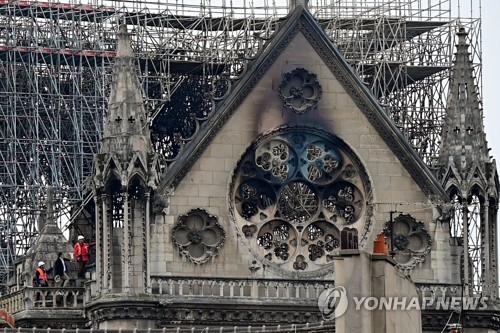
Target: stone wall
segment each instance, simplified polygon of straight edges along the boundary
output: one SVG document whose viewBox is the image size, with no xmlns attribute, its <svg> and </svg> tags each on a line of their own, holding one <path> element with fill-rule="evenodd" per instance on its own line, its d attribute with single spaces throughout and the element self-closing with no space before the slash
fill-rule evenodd
<svg viewBox="0 0 500 333">
<path fill-rule="evenodd" d="M 359 109 L 348 93 L 329 70 L 303 35 L 299 33 L 245 100 L 237 112 L 233 115 L 176 188 L 170 198 L 169 211 L 163 223 L 152 227 L 153 240 L 152 249 L 160 249 L 152 266 L 152 275 L 171 274 L 210 276 L 218 275 L 251 276 L 250 268 L 254 259 L 238 241 L 234 226 L 228 215 L 228 186 L 234 169 L 241 156 L 253 141 L 261 134 L 279 126 L 296 124 L 320 128 L 342 138 L 363 161 L 373 187 L 373 226 L 365 248 L 370 251 L 374 235 L 380 232 L 389 218 L 389 211 L 393 210 L 412 214 L 417 220 L 424 221 L 434 240 L 433 251 L 414 273 L 419 280 L 438 279 L 443 282 L 451 281 L 450 254 L 446 240 L 447 230 L 434 222 L 438 216 L 435 204 L 429 200 Z M 202 266 L 197 266 L 181 258 L 177 249 L 172 246 L 170 232 L 179 215 L 198 207 L 206 209 L 209 213 L 217 216 L 227 235 L 227 240 L 218 257 Z M 284 108 L 277 91 L 283 74 L 301 66 L 317 76 L 324 92 L 317 108 L 301 116 Z M 274 276 L 264 268 L 258 272 L 263 276 Z"/>
</svg>

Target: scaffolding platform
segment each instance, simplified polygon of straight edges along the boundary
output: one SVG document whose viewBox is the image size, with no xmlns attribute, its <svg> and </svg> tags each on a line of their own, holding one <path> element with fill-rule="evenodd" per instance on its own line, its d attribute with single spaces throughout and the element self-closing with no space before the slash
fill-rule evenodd
<svg viewBox="0 0 500 333">
<path fill-rule="evenodd" d="M 158 153 L 166 155 L 166 160 L 176 160 L 176 146 L 193 131 L 188 125 L 193 116 L 202 124 L 210 116 L 211 104 L 209 93 L 220 96 L 228 79 L 238 77 L 288 14 L 288 7 L 265 3 L 247 7 L 227 6 L 203 0 L 198 4 L 170 3 L 150 0 L 136 1 L 111 1 L 91 0 L 87 3 L 78 2 L 20 1 L 0 0 L 0 164 L 0 238 L 9 240 L 10 246 L 0 252 L 0 282 L 6 282 L 12 275 L 10 262 L 30 248 L 38 232 L 38 223 L 44 204 L 48 185 L 53 188 L 58 222 L 64 231 L 78 214 L 92 220 L 89 201 L 84 192 L 84 179 L 91 173 L 93 155 L 98 152 L 116 48 L 116 33 L 120 24 L 127 23 L 136 57 L 145 104 L 151 117 L 152 138 Z M 429 1 L 425 0 L 389 1 L 380 0 L 334 1 L 320 0 L 308 8 L 378 100 L 386 106 L 389 114 L 425 161 L 430 164 L 438 150 L 457 29 L 459 25 L 466 28 L 477 82 L 481 83 L 481 17 L 452 17 L 452 2 L 448 0 Z M 175 108 L 174 103 L 187 103 L 181 108 Z"/>
</svg>

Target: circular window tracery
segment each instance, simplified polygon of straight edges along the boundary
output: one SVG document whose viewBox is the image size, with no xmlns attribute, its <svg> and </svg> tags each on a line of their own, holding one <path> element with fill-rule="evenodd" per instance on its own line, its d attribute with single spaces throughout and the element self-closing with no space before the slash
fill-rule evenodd
<svg viewBox="0 0 500 333">
<path fill-rule="evenodd" d="M 294 170 L 292 168 L 295 164 L 296 159 L 292 149 L 291 149 L 287 143 L 281 140 L 272 140 L 259 147 L 255 154 L 255 165 L 264 171 L 264 178 L 271 180 L 276 179 L 282 181 L 287 180 Z"/>
<path fill-rule="evenodd" d="M 270 267 L 276 268 L 282 273 L 291 275 L 311 276 L 322 275 L 332 269 L 332 257 L 340 247 L 340 230 L 346 227 L 358 229 L 366 234 L 368 230 L 366 223 L 366 196 L 368 185 L 367 178 L 356 155 L 339 139 L 319 130 L 303 127 L 289 127 L 279 129 L 260 138 L 243 156 L 234 173 L 230 189 L 230 203 L 231 215 L 243 240 L 250 248 L 252 253 Z"/>
<path fill-rule="evenodd" d="M 279 194 L 278 208 L 283 216 L 289 221 L 297 223 L 302 223 L 311 219 L 315 214 L 318 209 L 318 202 L 316 192 L 306 182 L 292 182 L 283 186 Z"/>
<path fill-rule="evenodd" d="M 314 142 L 307 145 L 305 152 L 305 159 L 302 163 L 301 170 L 302 174 L 310 181 L 319 184 L 323 184 L 328 183 L 335 179 L 340 171 L 340 167 L 342 164 L 342 158 L 338 150 L 333 147 L 322 142 Z"/>
<path fill-rule="evenodd" d="M 206 211 L 202 209 L 193 209 L 185 215 L 180 215 L 178 221 L 172 231 L 172 240 L 179 250 L 180 254 L 196 264 L 202 264 L 207 262 L 213 257 L 217 256 L 220 248 L 224 245 L 226 236 L 224 230 L 217 220 L 217 217 L 211 215 Z"/>
<path fill-rule="evenodd" d="M 276 201 L 276 196 L 275 192 L 268 182 L 267 183 L 261 180 L 251 179 L 241 184 L 238 189 L 236 196 L 239 203 L 237 206 L 238 213 L 248 221 L 257 222 L 270 216 L 273 212 L 275 208 L 274 205 Z"/>
</svg>

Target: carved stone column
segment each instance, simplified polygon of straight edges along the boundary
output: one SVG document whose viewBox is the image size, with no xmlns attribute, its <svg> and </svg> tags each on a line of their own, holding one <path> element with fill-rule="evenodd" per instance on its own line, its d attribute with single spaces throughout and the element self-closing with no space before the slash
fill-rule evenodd
<svg viewBox="0 0 500 333">
<path fill-rule="evenodd" d="M 462 227 L 463 231 L 463 252 L 462 256 L 463 270 L 463 283 L 465 286 L 464 296 L 469 296 L 470 287 L 469 274 L 469 244 L 469 234 L 468 230 L 469 226 L 469 214 L 467 201 L 465 198 L 462 208 L 462 219 L 463 223 Z"/>
<path fill-rule="evenodd" d="M 491 284 L 492 287 L 490 296 L 493 300 L 498 298 L 498 290 L 497 286 L 498 282 L 498 268 L 497 264 L 498 256 L 498 246 L 497 227 L 496 223 L 498 218 L 498 206 L 499 205 L 495 204 L 490 206 L 488 213 L 489 217 L 489 234 L 486 236 L 490 239 L 489 256 L 489 265 Z"/>
<path fill-rule="evenodd" d="M 100 295 L 102 290 L 103 262 L 103 257 L 102 259 L 103 252 L 101 247 L 103 243 L 102 240 L 102 230 L 103 226 L 101 222 L 101 216 L 106 215 L 102 213 L 102 200 L 101 195 L 94 195 L 95 199 L 95 219 L 97 222 L 96 229 L 95 227 L 96 233 L 95 237 L 96 245 L 96 289 L 97 295 Z"/>
<path fill-rule="evenodd" d="M 150 198 L 150 194 L 148 191 L 145 195 L 146 200 L 145 215 L 145 235 L 143 245 L 143 249 L 145 257 L 145 270 L 144 274 L 145 282 L 144 288 L 147 293 L 151 293 L 151 282 L 150 275 L 151 273 L 150 268 L 151 264 L 150 253 L 149 245 L 151 241 L 150 230 L 150 223 L 151 219 L 150 214 L 150 204 L 151 206 Z"/>
<path fill-rule="evenodd" d="M 123 291 L 128 294 L 130 291 L 130 246 L 129 241 L 130 237 L 129 204 L 129 197 L 126 191 L 123 194 L 123 202 L 124 200 L 123 209 L 123 216 L 124 220 L 123 229 L 123 237 L 122 260 L 123 266 L 122 271 L 122 283 Z"/>
<path fill-rule="evenodd" d="M 102 201 L 102 223 L 103 229 L 102 242 L 101 247 L 102 245 L 102 275 L 100 278 L 102 279 L 103 283 L 102 282 L 103 291 L 108 290 L 106 291 L 110 292 L 112 287 L 110 278 L 112 273 L 111 271 L 110 254 L 110 242 L 111 238 L 110 233 L 110 228 L 108 220 L 108 213 L 107 202 L 109 199 L 108 195 L 104 194 L 103 193 L 101 203 Z"/>
<path fill-rule="evenodd" d="M 492 284 L 490 265 L 491 256 L 490 255 L 490 222 L 489 205 L 486 199 L 484 205 L 481 205 L 481 229 L 482 227 L 481 236 L 481 241 L 483 242 L 481 245 L 481 256 L 484 275 L 481 282 L 482 284 L 482 291 L 484 295 L 491 295 Z"/>
</svg>

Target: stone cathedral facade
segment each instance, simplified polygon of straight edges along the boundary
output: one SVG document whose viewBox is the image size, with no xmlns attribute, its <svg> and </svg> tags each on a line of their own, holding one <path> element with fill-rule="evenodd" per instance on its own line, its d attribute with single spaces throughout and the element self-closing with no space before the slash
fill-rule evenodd
<svg viewBox="0 0 500 333">
<path fill-rule="evenodd" d="M 95 265 L 86 281 L 76 280 L 67 288 L 35 288 L 31 282 L 36 262 L 54 260 L 58 247 L 69 256 L 68 242 L 49 217 L 36 245 L 17 266 L 11 293 L 0 297 L 0 305 L 11 313 L 20 327 L 85 328 L 112 329 L 124 328 L 151 329 L 166 328 L 310 325 L 318 332 L 441 332 L 448 322 L 467 326 L 466 332 L 496 332 L 500 327 L 498 306 L 497 221 L 499 181 L 495 162 L 490 159 L 464 31 L 460 30 L 439 159 L 430 169 L 336 48 L 306 8 L 297 5 L 239 79 L 221 78 L 213 95 L 211 117 L 187 140 L 179 141 L 179 158 L 164 169 L 150 139 L 149 128 L 127 30 L 121 30 L 101 150 L 95 158 L 93 173 L 87 182 L 95 203 L 95 225 L 85 237 L 96 240 Z M 414 297 L 428 302 L 427 307 L 403 310 L 357 309 L 352 301 L 342 315 L 332 320 L 317 303 L 325 291 L 341 288 L 351 297 Z M 450 297 L 481 299 L 479 307 L 455 310 L 435 304 Z M 389 253 L 377 250 L 381 238 L 386 240 Z"/>
</svg>

